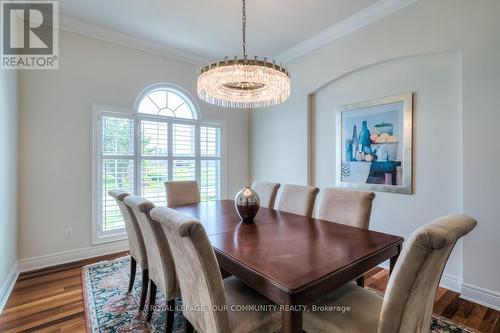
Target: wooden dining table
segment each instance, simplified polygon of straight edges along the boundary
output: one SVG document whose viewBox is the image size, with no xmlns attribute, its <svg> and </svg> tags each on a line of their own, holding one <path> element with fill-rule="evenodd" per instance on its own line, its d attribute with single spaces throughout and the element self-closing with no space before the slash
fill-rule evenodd
<svg viewBox="0 0 500 333">
<path fill-rule="evenodd" d="M 253 223 L 241 222 L 232 200 L 219 200 L 182 206 L 172 207 L 178 211 L 198 219 L 203 225 L 209 237 L 221 269 L 237 277 L 274 302 L 282 308 L 282 332 L 291 333 L 303 333 L 303 305 L 311 304 L 323 295 L 347 282 L 355 279 L 385 261 L 390 260 L 391 271 L 402 248 L 403 237 L 401 237 L 266 208 L 261 207 Z"/>
</svg>

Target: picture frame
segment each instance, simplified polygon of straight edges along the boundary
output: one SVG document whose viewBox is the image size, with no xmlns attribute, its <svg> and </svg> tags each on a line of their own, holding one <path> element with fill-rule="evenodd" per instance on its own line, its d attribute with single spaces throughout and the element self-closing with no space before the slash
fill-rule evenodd
<svg viewBox="0 0 500 333">
<path fill-rule="evenodd" d="M 360 102 L 344 105 L 337 108 L 336 117 L 336 186 L 339 187 L 373 191 L 409 194 L 413 193 L 413 179 L 412 144 L 413 92 Z"/>
</svg>

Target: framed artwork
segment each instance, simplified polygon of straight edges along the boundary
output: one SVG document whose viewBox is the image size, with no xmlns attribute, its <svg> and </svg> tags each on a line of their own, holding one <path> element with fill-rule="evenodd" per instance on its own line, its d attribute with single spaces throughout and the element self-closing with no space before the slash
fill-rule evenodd
<svg viewBox="0 0 500 333">
<path fill-rule="evenodd" d="M 342 187 L 375 191 L 412 194 L 412 93 L 399 95 L 341 106 L 337 112 L 336 186 Z"/>
</svg>

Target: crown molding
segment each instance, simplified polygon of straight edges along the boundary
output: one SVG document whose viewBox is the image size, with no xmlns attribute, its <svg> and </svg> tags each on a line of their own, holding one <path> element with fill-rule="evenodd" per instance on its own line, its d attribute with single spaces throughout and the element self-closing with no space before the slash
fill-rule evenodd
<svg viewBox="0 0 500 333">
<path fill-rule="evenodd" d="M 328 43 L 345 36 L 348 34 L 360 29 L 367 25 L 380 19 L 397 11 L 418 1 L 419 0 L 382 0 L 362 10 L 340 22 L 301 42 L 273 57 L 283 63 L 289 62 L 302 56 Z"/>
<path fill-rule="evenodd" d="M 113 30 L 81 21 L 67 16 L 61 15 L 59 21 L 59 29 L 65 31 L 78 34 L 100 40 L 135 49 L 148 53 L 168 58 L 197 66 L 204 66 L 209 62 L 208 59 L 202 56 L 171 47 L 142 38 L 136 37 Z"/>
</svg>

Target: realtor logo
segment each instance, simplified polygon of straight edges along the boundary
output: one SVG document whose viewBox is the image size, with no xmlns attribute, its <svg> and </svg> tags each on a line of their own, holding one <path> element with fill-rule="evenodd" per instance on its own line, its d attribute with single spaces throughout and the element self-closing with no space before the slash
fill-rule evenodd
<svg viewBox="0 0 500 333">
<path fill-rule="evenodd" d="M 2 69 L 58 69 L 58 5 L 57 1 L 1 1 L 1 30 L 2 40 L 1 65 Z"/>
</svg>

